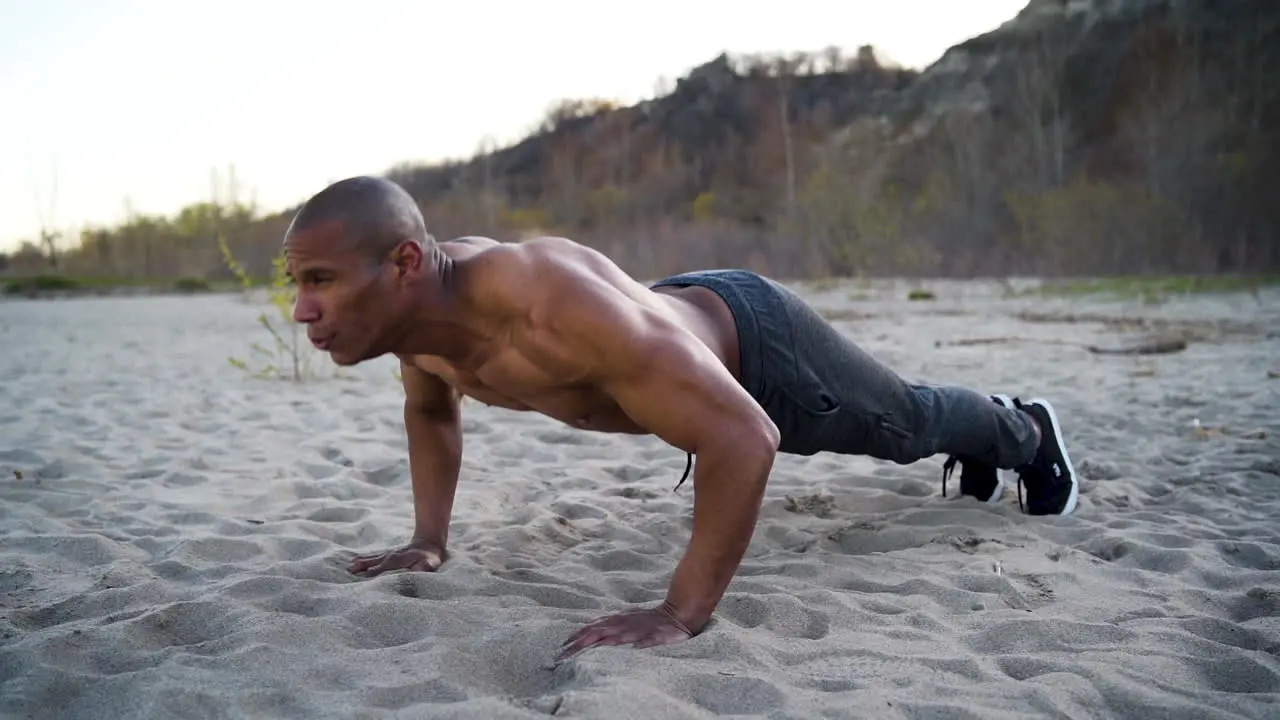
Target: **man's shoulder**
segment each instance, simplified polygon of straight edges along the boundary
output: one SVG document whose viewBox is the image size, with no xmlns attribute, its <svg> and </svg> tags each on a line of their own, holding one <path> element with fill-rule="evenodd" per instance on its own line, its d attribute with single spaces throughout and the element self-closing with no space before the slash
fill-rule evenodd
<svg viewBox="0 0 1280 720">
<path fill-rule="evenodd" d="M 563 290 L 582 280 L 581 252 L 585 247 L 565 238 L 539 237 L 515 243 L 490 242 L 454 259 L 464 264 L 469 293 L 475 302 L 493 311 L 502 309 L 528 311 L 560 295 Z"/>
<path fill-rule="evenodd" d="M 539 252 L 549 249 L 560 249 L 573 248 L 586 249 L 584 245 L 566 237 L 549 235 L 539 235 L 529 236 L 516 241 L 501 241 L 485 236 L 466 235 L 453 238 L 437 243 L 441 246 L 452 248 L 461 247 L 488 250 L 498 248 L 503 250 L 522 249 L 526 251 Z"/>
<path fill-rule="evenodd" d="M 504 243 L 488 249 L 469 260 L 474 295 L 490 312 L 519 315 L 530 321 L 534 327 L 572 327 L 577 331 L 584 322 L 591 325 L 616 319 L 634 297 L 633 280 L 608 258 L 592 248 L 563 237 L 546 236 L 515 243 Z"/>
<path fill-rule="evenodd" d="M 588 264 L 594 251 L 567 238 L 547 236 L 534 238 L 516 243 L 492 243 L 467 257 L 466 262 L 478 285 L 488 292 L 504 290 L 520 293 L 580 280 L 583 272 L 589 270 Z"/>
<path fill-rule="evenodd" d="M 490 241 L 483 245 L 483 254 L 507 263 L 543 263 L 570 260 L 584 256 L 592 252 L 588 247 L 568 238 L 559 236 L 534 236 L 515 242 L 502 242 Z"/>
</svg>

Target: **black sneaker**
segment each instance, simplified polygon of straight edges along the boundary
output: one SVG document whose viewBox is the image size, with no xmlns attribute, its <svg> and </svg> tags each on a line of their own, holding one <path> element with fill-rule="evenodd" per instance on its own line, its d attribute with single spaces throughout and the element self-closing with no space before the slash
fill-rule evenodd
<svg viewBox="0 0 1280 720">
<path fill-rule="evenodd" d="M 968 457 L 951 455 L 943 465 L 943 497 L 947 497 L 947 482 L 958 462 L 962 464 L 960 478 L 960 496 L 973 496 L 980 501 L 992 504 L 998 503 L 1002 499 L 1004 491 L 1004 482 L 995 466 Z M 1002 407 L 1011 408 L 1016 406 L 1008 395 L 992 395 L 991 400 Z"/>
<path fill-rule="evenodd" d="M 1017 407 L 1036 418 L 1041 430 L 1041 441 L 1035 457 L 1026 465 L 1015 468 L 1019 478 L 1019 505 L 1030 515 L 1067 515 L 1075 509 L 1078 501 L 1078 483 L 1055 411 L 1047 400 L 1036 398 L 1024 403 L 1015 399 Z M 1026 502 L 1023 506 L 1023 485 L 1026 489 Z"/>
</svg>

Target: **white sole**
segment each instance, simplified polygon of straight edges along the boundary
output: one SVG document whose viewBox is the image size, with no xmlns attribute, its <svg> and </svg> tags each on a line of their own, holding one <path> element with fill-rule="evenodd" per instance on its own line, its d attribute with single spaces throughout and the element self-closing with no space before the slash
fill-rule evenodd
<svg viewBox="0 0 1280 720">
<path fill-rule="evenodd" d="M 997 485 L 990 498 L 985 501 L 988 504 L 999 504 L 1003 498 L 1006 487 L 1004 476 L 1006 472 L 1005 470 L 997 469 L 996 473 Z M 1005 394 L 994 394 L 989 397 L 994 399 L 1005 408 L 1014 409 L 1015 406 L 1011 397 Z"/>
<path fill-rule="evenodd" d="M 1040 398 L 1032 398 L 1025 404 L 1035 404 L 1043 408 L 1049 416 L 1054 436 L 1062 455 L 1071 485 L 1070 493 L 1062 511 L 1055 514 L 1062 515 L 1067 515 L 1073 512 L 1077 505 L 1079 487 L 1076 473 L 1071 461 L 1065 441 L 1061 433 L 1061 426 L 1052 404 L 1047 400 Z"/>
<path fill-rule="evenodd" d="M 994 505 L 1000 503 L 1003 497 L 1005 489 L 1005 483 L 1000 471 L 997 470 L 996 480 L 997 484 L 990 498 L 983 502 Z"/>
</svg>

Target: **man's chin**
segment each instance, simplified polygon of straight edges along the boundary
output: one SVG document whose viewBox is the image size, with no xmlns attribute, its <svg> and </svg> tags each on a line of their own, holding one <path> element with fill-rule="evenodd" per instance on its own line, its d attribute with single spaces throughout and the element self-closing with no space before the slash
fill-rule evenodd
<svg viewBox="0 0 1280 720">
<path fill-rule="evenodd" d="M 373 351 L 373 348 L 366 348 L 360 352 L 346 351 L 339 349 L 329 348 L 326 352 L 334 364 L 343 367 L 350 367 L 378 357 L 385 353 Z"/>
<path fill-rule="evenodd" d="M 332 362 L 336 365 L 344 367 L 348 367 L 356 365 L 366 359 L 359 355 L 343 353 L 339 351 L 329 350 L 328 354 Z"/>
</svg>

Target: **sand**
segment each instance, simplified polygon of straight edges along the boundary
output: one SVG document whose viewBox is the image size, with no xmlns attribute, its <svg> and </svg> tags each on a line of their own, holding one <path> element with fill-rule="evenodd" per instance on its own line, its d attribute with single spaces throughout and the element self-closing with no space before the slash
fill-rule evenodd
<svg viewBox="0 0 1280 720">
<path fill-rule="evenodd" d="M 711 627 L 696 639 L 657 649 L 601 648 L 556 666 L 554 650 L 579 625 L 603 613 L 659 600 L 688 537 L 693 485 L 672 493 L 686 457 L 654 439 L 587 434 L 538 417 L 467 404 L 465 457 L 448 563 L 441 571 L 357 579 L 343 571 L 350 556 L 404 542 L 411 528 L 410 492 L 395 364 L 386 358 L 303 384 L 257 379 L 226 362 L 268 336 L 254 322 L 260 308 L 234 296 L 0 302 L 0 715 L 35 718 L 702 718 L 716 716 L 785 718 L 1274 717 L 1280 686 L 1280 410 L 1280 292 L 1177 299 L 1156 306 L 1137 301 L 1004 299 L 995 283 L 930 283 L 936 302 L 906 302 L 907 282 L 805 290 L 843 329 L 910 379 L 968 385 L 984 391 L 1050 397 L 1063 419 L 1084 490 L 1075 516 L 1045 519 L 1022 515 L 1013 491 L 996 507 L 940 495 L 941 456 L 907 466 L 833 455 L 779 458 L 751 548 Z M 1119 344 L 1136 330 L 1114 318 L 1136 318 L 1191 339 L 1185 352 L 1157 356 L 1099 356 L 1065 342 Z M 1003 337 L 994 344 L 936 344 Z"/>
</svg>

